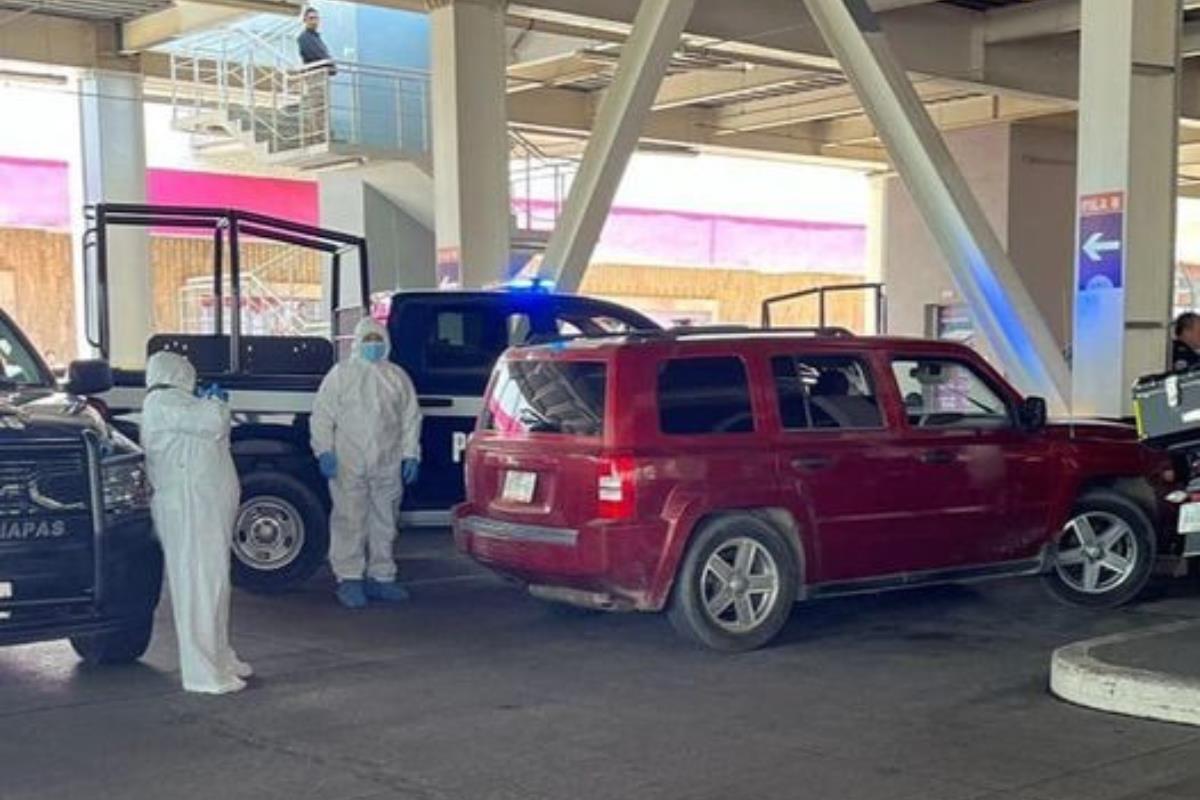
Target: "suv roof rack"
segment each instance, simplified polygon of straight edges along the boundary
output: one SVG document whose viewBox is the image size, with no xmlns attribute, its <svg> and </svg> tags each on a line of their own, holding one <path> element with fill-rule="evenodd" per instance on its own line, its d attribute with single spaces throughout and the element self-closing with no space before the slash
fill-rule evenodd
<svg viewBox="0 0 1200 800">
<path fill-rule="evenodd" d="M 848 329 L 835 326 L 826 326 L 762 328 L 745 325 L 709 325 L 672 328 L 656 331 L 634 331 L 624 334 L 629 339 L 679 339 L 700 336 L 726 334 L 763 335 L 786 334 L 802 334 L 818 337 L 843 338 L 853 338 L 857 335 Z"/>
</svg>

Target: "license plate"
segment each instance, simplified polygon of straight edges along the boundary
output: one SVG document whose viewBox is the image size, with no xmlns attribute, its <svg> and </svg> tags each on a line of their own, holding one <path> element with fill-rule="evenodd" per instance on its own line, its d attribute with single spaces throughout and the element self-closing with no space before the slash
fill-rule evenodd
<svg viewBox="0 0 1200 800">
<path fill-rule="evenodd" d="M 529 503 L 533 501 L 537 480 L 537 473 L 521 471 L 506 471 L 502 495 L 502 500 L 518 503 Z"/>
<path fill-rule="evenodd" d="M 1179 533 L 1187 534 L 1200 532 L 1200 502 L 1186 503 L 1180 508 L 1179 521 Z"/>
</svg>

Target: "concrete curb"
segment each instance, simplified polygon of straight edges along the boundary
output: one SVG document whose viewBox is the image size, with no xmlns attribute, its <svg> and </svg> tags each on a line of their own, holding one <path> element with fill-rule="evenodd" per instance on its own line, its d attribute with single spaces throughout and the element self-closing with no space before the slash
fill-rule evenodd
<svg viewBox="0 0 1200 800">
<path fill-rule="evenodd" d="M 1200 726 L 1200 679 L 1111 664 L 1092 655 L 1097 648 L 1163 635 L 1168 635 L 1200 627 L 1200 622 L 1189 621 L 1168 624 L 1133 633 L 1120 634 L 1078 642 L 1058 649 L 1052 655 L 1050 683 L 1051 692 L 1063 700 L 1085 707 L 1134 717 Z"/>
</svg>

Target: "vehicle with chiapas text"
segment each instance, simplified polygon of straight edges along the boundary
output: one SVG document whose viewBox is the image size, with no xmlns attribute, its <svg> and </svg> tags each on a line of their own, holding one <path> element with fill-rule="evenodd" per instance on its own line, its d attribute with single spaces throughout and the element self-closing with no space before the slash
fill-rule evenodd
<svg viewBox="0 0 1200 800">
<path fill-rule="evenodd" d="M 1040 575 L 1057 596 L 1085 606 L 1106 607 L 1132 600 L 1144 586 L 1159 554 L 1180 552 L 1167 495 L 1173 490 L 1170 460 L 1140 445 L 1132 426 L 1100 422 L 1048 423 L 1043 400 L 1023 397 L 969 348 L 944 342 L 856 337 L 838 330 L 726 332 L 695 330 L 575 340 L 562 346 L 513 348 L 503 357 L 494 374 L 467 457 L 468 499 L 454 513 L 459 549 L 543 599 L 609 610 L 666 611 L 678 631 L 712 648 L 734 651 L 760 647 L 780 632 L 794 602 L 847 594 L 1013 575 Z"/>
<path fill-rule="evenodd" d="M 79 362 L 70 366 L 67 384 L 61 387 L 27 339 L 6 315 L 0 312 L 0 646 L 68 638 L 78 654 L 89 663 L 118 663 L 140 659 L 149 644 L 162 579 L 162 553 L 149 516 L 149 497 L 142 454 L 136 445 L 111 427 L 84 396 L 106 391 L 112 378 L 105 363 Z"/>
</svg>

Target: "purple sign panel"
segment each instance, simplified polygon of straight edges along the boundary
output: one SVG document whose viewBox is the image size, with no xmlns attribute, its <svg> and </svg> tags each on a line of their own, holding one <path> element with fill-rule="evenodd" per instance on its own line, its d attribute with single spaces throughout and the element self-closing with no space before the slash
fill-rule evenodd
<svg viewBox="0 0 1200 800">
<path fill-rule="evenodd" d="M 1079 251 L 1077 255 L 1077 290 L 1082 291 L 1093 291 L 1119 289 L 1123 284 L 1124 250 L 1124 192 L 1107 192 L 1081 196 L 1079 211 Z"/>
</svg>

